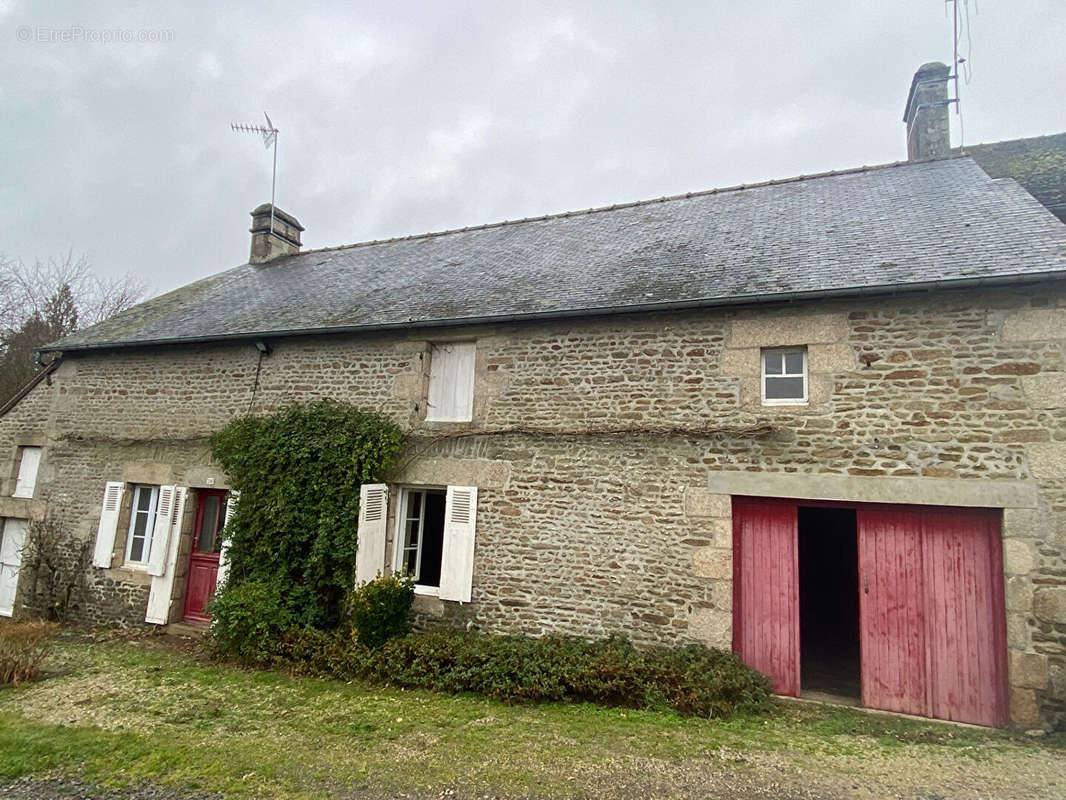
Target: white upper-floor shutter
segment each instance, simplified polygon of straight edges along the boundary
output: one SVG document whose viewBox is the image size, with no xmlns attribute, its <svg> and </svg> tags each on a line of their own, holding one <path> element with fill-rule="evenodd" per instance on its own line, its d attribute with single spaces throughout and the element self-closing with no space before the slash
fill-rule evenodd
<svg viewBox="0 0 1066 800">
<path fill-rule="evenodd" d="M 158 538 L 165 541 L 162 572 L 158 575 L 149 572 L 153 574 L 146 614 L 146 622 L 157 624 L 166 624 L 169 620 L 169 616 L 179 548 L 180 535 L 183 522 L 187 491 L 186 487 L 160 487 L 160 506 L 162 502 L 163 489 L 172 489 L 171 513 L 165 522 L 157 516 L 156 526 L 153 535 L 153 558 L 155 554 L 155 543 Z"/>
<path fill-rule="evenodd" d="M 226 507 L 226 524 L 220 534 L 222 538 L 219 556 L 219 565 L 216 578 L 216 590 L 223 586 L 228 576 L 229 568 L 229 561 L 228 552 L 230 541 L 226 531 L 234 512 L 241 492 L 231 490 L 228 495 Z"/>
<path fill-rule="evenodd" d="M 122 498 L 125 484 L 121 482 L 106 482 L 105 490 L 92 563 L 99 568 L 111 568 L 117 527 Z"/>
<path fill-rule="evenodd" d="M 477 501 L 478 487 L 456 486 L 447 486 L 442 562 L 439 595 L 440 599 L 467 602 L 471 601 Z"/>
<path fill-rule="evenodd" d="M 475 342 L 453 342 L 433 345 L 430 357 L 430 377 L 427 401 L 427 421 L 470 421 L 472 417 L 474 374 L 476 347 Z"/>
<path fill-rule="evenodd" d="M 34 494 L 42 451 L 40 447 L 22 447 L 21 452 L 21 460 L 15 488 L 13 497 L 31 498 Z"/>
<path fill-rule="evenodd" d="M 360 494 L 360 504 L 357 537 L 356 572 L 356 585 L 361 584 L 375 579 L 385 567 L 386 528 L 388 489 L 386 484 L 362 484 Z"/>
<path fill-rule="evenodd" d="M 152 531 L 147 569 L 148 574 L 155 576 L 162 576 L 165 571 L 165 564 L 170 542 L 170 534 L 173 522 L 174 503 L 176 490 L 176 486 L 161 486 L 159 489 L 155 520 Z"/>
</svg>

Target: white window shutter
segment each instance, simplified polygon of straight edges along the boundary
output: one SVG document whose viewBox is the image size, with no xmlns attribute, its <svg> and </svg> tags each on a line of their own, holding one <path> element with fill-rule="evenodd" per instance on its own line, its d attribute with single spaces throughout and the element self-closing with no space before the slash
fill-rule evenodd
<svg viewBox="0 0 1066 800">
<path fill-rule="evenodd" d="M 111 568 L 117 527 L 122 498 L 125 484 L 121 482 L 107 482 L 104 495 L 100 519 L 92 563 L 98 568 Z"/>
<path fill-rule="evenodd" d="M 388 489 L 386 484 L 363 484 L 361 488 L 356 561 L 356 584 L 361 584 L 375 579 L 385 566 L 385 550 Z"/>
<path fill-rule="evenodd" d="M 152 532 L 147 570 L 148 574 L 155 576 L 163 576 L 170 542 L 170 532 L 172 527 L 176 486 L 160 486 L 156 511 L 156 517 Z"/>
<path fill-rule="evenodd" d="M 228 576 L 229 566 L 228 550 L 230 542 L 226 530 L 234 512 L 241 492 L 231 490 L 227 499 L 226 514 L 226 525 L 221 533 L 222 539 L 219 557 L 219 565 L 216 580 L 216 590 L 224 585 Z"/>
<path fill-rule="evenodd" d="M 467 602 L 471 600 L 478 487 L 448 486 L 446 499 L 442 562 L 439 595 L 440 599 Z"/>
<path fill-rule="evenodd" d="M 434 345 L 430 357 L 430 377 L 427 401 L 427 421 L 470 421 L 472 417 L 474 373 L 477 345 L 473 342 L 453 342 Z"/>
<path fill-rule="evenodd" d="M 21 448 L 21 459 L 15 489 L 13 493 L 14 497 L 32 498 L 34 494 L 42 451 L 40 447 L 28 447 Z"/>
<path fill-rule="evenodd" d="M 169 620 L 170 604 L 172 597 L 179 548 L 178 544 L 183 521 L 187 489 L 183 487 L 160 487 L 160 506 L 163 502 L 163 489 L 172 489 L 171 514 L 165 521 L 157 516 L 156 526 L 154 531 L 152 552 L 154 557 L 157 537 L 165 542 L 163 548 L 165 552 L 162 572 L 157 575 L 149 570 L 153 575 L 146 614 L 146 622 L 157 624 L 166 624 Z"/>
</svg>

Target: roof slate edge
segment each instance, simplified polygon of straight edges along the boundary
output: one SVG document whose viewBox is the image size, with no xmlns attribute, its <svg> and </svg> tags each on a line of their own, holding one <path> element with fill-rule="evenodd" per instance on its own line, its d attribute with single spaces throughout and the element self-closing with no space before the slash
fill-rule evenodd
<svg viewBox="0 0 1066 800">
<path fill-rule="evenodd" d="M 203 344 L 356 333 L 367 333 L 542 321 L 575 318 L 747 306 L 878 295 L 909 294 L 928 291 L 1007 286 L 1014 284 L 1026 284 L 1066 278 L 1066 269 L 1055 269 L 1043 272 L 918 282 L 907 284 L 894 283 L 809 291 L 743 295 L 670 302 L 582 308 L 478 317 L 452 318 L 403 322 L 250 332 L 195 337 L 121 341 L 65 346 L 48 346 L 36 349 L 38 353 L 68 353 L 132 349 L 170 345 Z"/>
</svg>

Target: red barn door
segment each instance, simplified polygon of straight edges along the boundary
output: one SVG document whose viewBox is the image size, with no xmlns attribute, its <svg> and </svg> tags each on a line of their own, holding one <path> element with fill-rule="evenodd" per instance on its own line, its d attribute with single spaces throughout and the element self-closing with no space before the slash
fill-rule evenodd
<svg viewBox="0 0 1066 800">
<path fill-rule="evenodd" d="M 771 677 L 775 693 L 798 697 L 800 690 L 799 625 L 799 581 L 797 525 L 797 507 L 795 503 L 737 498 L 734 502 L 734 635 L 733 648 L 747 665 Z"/>
<path fill-rule="evenodd" d="M 990 726 L 1008 725 L 1006 644 L 1001 535 L 998 513 L 987 510 L 962 509 L 928 511 L 924 531 L 929 669 L 929 716 Z"/>
<path fill-rule="evenodd" d="M 858 512 L 863 705 L 871 707 L 991 726 L 1007 725 L 1005 622 L 999 518 L 997 512 L 981 509 L 953 509 L 865 507 Z"/>
<path fill-rule="evenodd" d="M 925 617 L 923 591 L 921 512 L 910 510 L 859 508 L 857 515 L 859 538 L 859 583 L 862 704 L 868 707 L 920 715 L 926 715 L 926 668 Z"/>
</svg>

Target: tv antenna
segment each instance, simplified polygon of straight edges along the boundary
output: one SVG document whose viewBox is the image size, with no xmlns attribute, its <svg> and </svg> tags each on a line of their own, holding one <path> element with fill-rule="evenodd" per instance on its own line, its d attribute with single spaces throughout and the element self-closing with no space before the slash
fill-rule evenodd
<svg viewBox="0 0 1066 800">
<path fill-rule="evenodd" d="M 235 132 L 254 133 L 259 134 L 263 137 L 264 145 L 267 149 L 273 147 L 273 157 L 271 203 L 270 234 L 274 233 L 276 175 L 277 155 L 277 142 L 279 130 L 274 126 L 265 110 L 263 115 L 266 119 L 266 126 L 258 125 L 231 123 L 231 130 Z"/>
<path fill-rule="evenodd" d="M 961 113 L 961 97 L 959 83 L 959 76 L 965 63 L 965 80 L 968 85 L 970 78 L 970 68 L 968 60 L 972 50 L 972 41 L 969 14 L 969 0 L 962 0 L 964 15 L 964 24 L 967 43 L 967 49 L 966 56 L 960 56 L 959 52 L 960 28 L 959 5 L 960 0 L 945 0 L 945 14 L 949 3 L 952 7 L 953 35 L 953 61 L 951 78 L 954 84 L 955 96 L 950 102 L 954 102 L 956 113 L 959 119 L 960 138 L 959 143 L 960 151 L 964 143 L 964 128 L 963 117 Z M 974 0 L 974 9 L 977 14 L 977 0 Z"/>
</svg>

